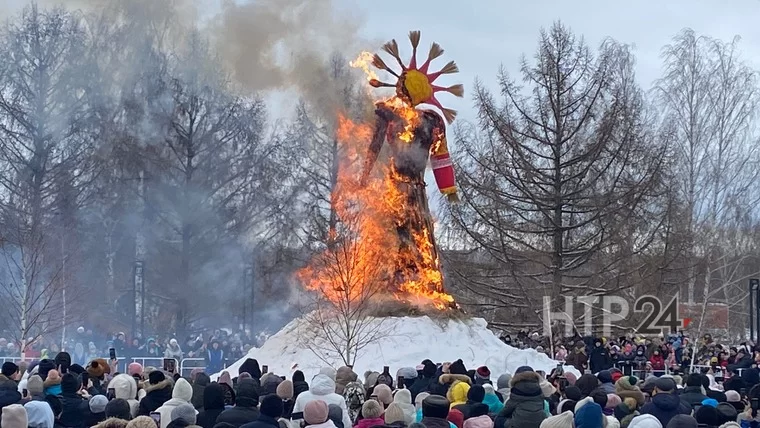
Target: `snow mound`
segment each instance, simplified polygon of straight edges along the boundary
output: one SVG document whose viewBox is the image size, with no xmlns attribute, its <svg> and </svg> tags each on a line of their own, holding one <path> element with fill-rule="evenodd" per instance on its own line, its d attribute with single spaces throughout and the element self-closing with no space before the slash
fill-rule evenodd
<svg viewBox="0 0 760 428">
<path fill-rule="evenodd" d="M 354 370 L 363 381 L 363 373 L 368 370 L 381 371 L 384 366 L 389 366 L 393 375 L 401 367 L 416 367 L 426 358 L 438 363 L 462 359 L 468 369 L 474 369 L 485 364 L 490 368 L 494 382 L 499 375 L 507 372 L 512 373 L 519 367 L 525 365 L 548 373 L 557 366 L 557 362 L 546 355 L 532 349 L 522 350 L 506 345 L 487 326 L 487 322 L 483 318 L 457 319 L 433 319 L 427 316 L 417 317 L 388 317 L 371 319 L 386 333 L 360 351 L 354 364 Z M 330 366 L 337 369 L 345 364 L 339 357 L 319 357 L 308 347 L 303 345 L 302 339 L 309 329 L 305 318 L 297 318 L 271 337 L 259 348 L 252 348 L 247 355 L 226 369 L 233 378 L 237 376 L 239 368 L 247 358 L 256 359 L 260 365 L 268 365 L 270 373 L 289 376 L 296 370 L 301 370 L 309 381 L 323 367 Z M 581 375 L 571 366 L 564 369 Z"/>
</svg>

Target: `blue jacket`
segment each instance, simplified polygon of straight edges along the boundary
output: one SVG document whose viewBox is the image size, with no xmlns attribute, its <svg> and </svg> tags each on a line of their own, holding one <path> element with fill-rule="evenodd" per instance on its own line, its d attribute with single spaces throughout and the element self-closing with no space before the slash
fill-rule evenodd
<svg viewBox="0 0 760 428">
<path fill-rule="evenodd" d="M 221 348 L 216 350 L 210 348 L 207 352 L 206 373 L 213 374 L 219 372 L 223 369 L 224 361 L 224 353 Z"/>
</svg>

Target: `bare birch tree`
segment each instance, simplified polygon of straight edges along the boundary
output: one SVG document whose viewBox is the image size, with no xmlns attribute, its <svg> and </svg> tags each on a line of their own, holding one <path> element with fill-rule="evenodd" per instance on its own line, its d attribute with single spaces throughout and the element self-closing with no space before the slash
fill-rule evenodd
<svg viewBox="0 0 760 428">
<path fill-rule="evenodd" d="M 528 87 L 522 88 L 502 70 L 499 81 L 505 103 L 501 104 L 482 86 L 476 88 L 481 130 L 459 133 L 462 154 L 457 162 L 464 195 L 463 203 L 450 212 L 451 219 L 473 246 L 485 250 L 480 259 L 493 267 L 486 275 L 459 277 L 470 292 L 489 301 L 492 307 L 521 311 L 536 322 L 541 318 L 542 296 L 550 296 L 556 309 L 564 306 L 563 295 L 598 295 L 635 286 L 640 281 L 641 257 L 653 241 L 664 218 L 663 211 L 656 201 L 660 194 L 663 142 L 657 142 L 652 132 L 643 94 L 634 79 L 633 58 L 627 47 L 608 40 L 601 45 L 596 58 L 585 43 L 558 22 L 546 31 L 542 31 L 534 63 L 523 60 L 521 74 Z"/>
</svg>

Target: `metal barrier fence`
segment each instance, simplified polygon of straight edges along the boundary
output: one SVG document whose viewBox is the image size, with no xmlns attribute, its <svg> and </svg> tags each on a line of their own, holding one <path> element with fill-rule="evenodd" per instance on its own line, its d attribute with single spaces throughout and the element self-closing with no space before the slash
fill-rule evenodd
<svg viewBox="0 0 760 428">
<path fill-rule="evenodd" d="M 164 358 L 150 357 L 135 357 L 128 359 L 124 357 L 119 357 L 117 367 L 119 372 L 126 373 L 128 364 L 135 362 L 139 363 L 144 367 L 152 366 L 158 368 L 163 367 Z M 186 358 L 179 361 L 175 360 L 176 366 L 179 367 L 179 372 L 182 377 L 189 376 L 193 369 L 205 369 L 206 363 L 205 358 Z M 32 358 L 10 357 L 0 357 L 0 364 L 10 361 L 17 364 L 22 361 L 32 361 Z M 225 362 L 222 366 L 225 368 L 229 365 Z M 109 360 L 106 356 L 105 360 Z"/>
</svg>

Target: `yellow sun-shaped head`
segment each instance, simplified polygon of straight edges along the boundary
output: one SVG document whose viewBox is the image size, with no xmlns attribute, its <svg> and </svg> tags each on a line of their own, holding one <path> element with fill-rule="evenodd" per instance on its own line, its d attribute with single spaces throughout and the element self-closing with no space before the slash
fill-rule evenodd
<svg viewBox="0 0 760 428">
<path fill-rule="evenodd" d="M 428 72 L 432 60 L 441 56 L 444 51 L 436 42 L 432 44 L 426 61 L 419 67 L 417 63 L 417 49 L 420 39 L 420 31 L 413 31 L 408 35 L 413 47 L 412 57 L 408 65 L 400 59 L 397 42 L 393 40 L 383 45 L 383 50 L 394 57 L 402 69 L 401 73 L 397 73 L 386 64 L 379 55 L 375 54 L 372 63 L 375 67 L 387 71 L 398 78 L 396 84 L 381 82 L 375 78 L 370 80 L 370 84 L 375 87 L 396 87 L 397 95 L 406 101 L 412 106 L 416 106 L 420 104 L 430 104 L 439 108 L 448 122 L 452 122 L 456 115 L 456 111 L 442 107 L 435 94 L 439 92 L 447 92 L 462 98 L 464 90 L 461 84 L 454 85 L 447 87 L 435 86 L 435 82 L 441 75 L 457 73 L 458 68 L 455 62 L 451 61 L 437 72 Z"/>
<path fill-rule="evenodd" d="M 426 74 L 416 70 L 407 70 L 402 75 L 398 82 L 399 84 L 399 88 L 410 101 L 412 106 L 416 106 L 430 99 L 434 93 L 433 88 Z"/>
</svg>

